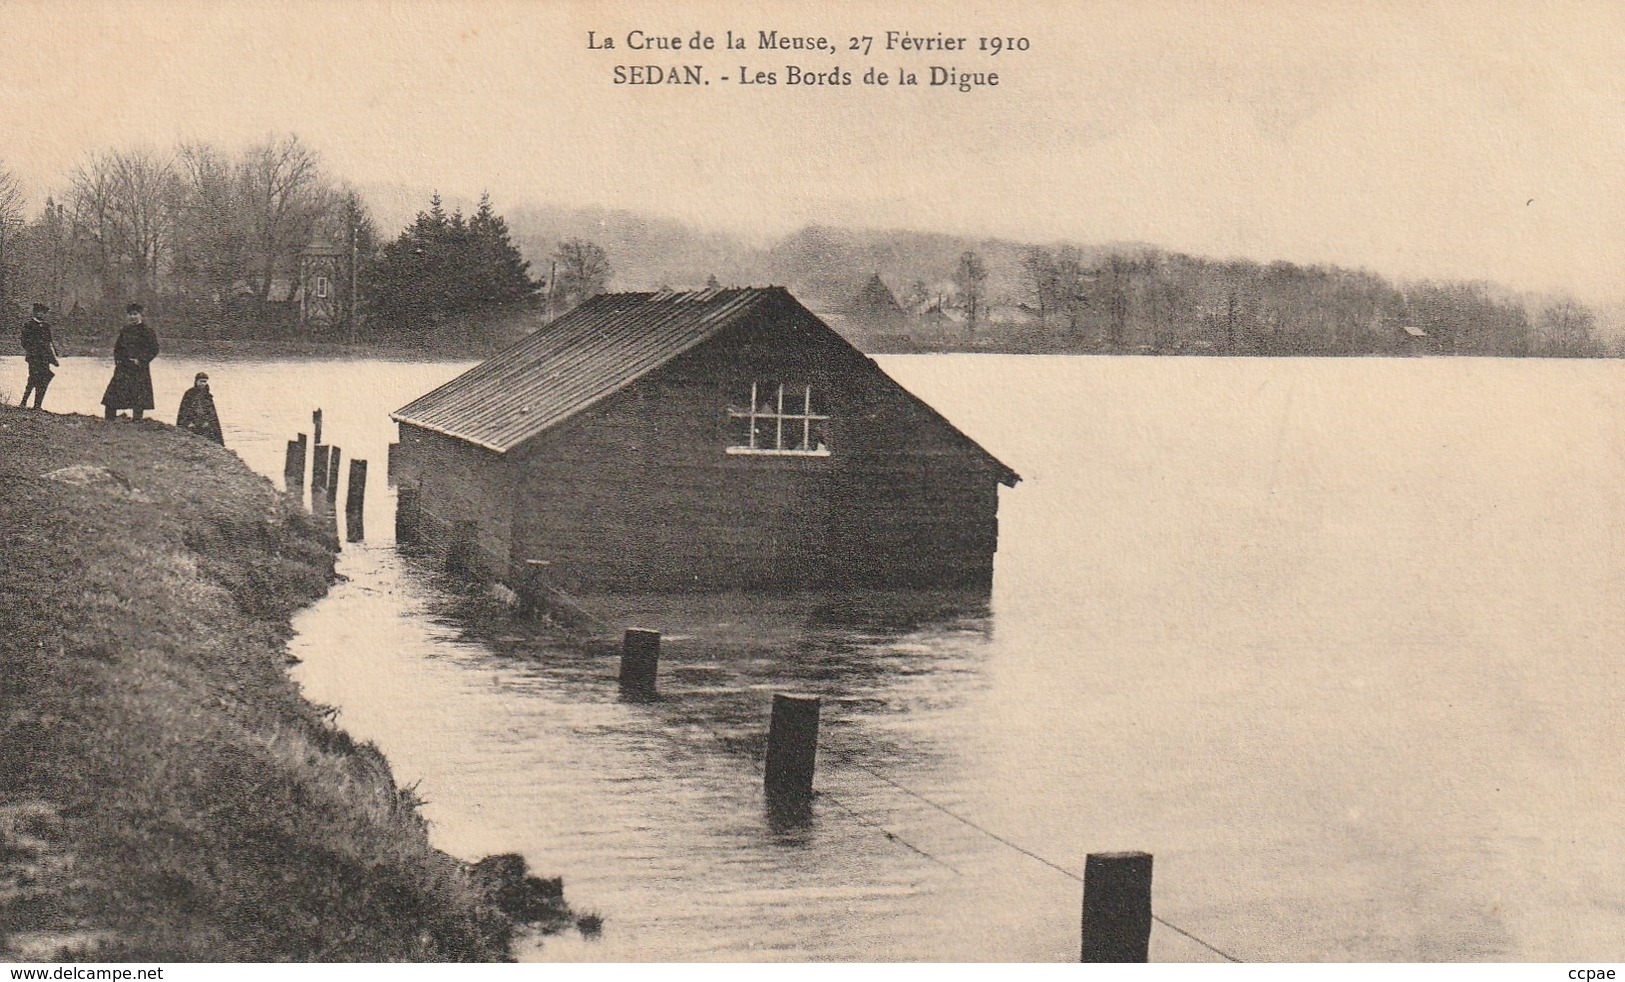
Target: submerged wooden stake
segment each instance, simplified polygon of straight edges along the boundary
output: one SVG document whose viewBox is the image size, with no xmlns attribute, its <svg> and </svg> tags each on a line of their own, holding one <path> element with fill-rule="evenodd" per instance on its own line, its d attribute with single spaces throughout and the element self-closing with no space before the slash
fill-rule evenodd
<svg viewBox="0 0 1625 982">
<path fill-rule="evenodd" d="M 622 693 L 630 698 L 639 699 L 653 699 L 656 694 L 659 652 L 661 635 L 658 631 L 632 628 L 624 632 L 619 681 Z"/>
<path fill-rule="evenodd" d="M 775 694 L 773 699 L 764 783 L 768 794 L 808 797 L 812 795 L 820 711 L 820 698 Z"/>
<path fill-rule="evenodd" d="M 1081 962 L 1143 963 L 1148 961 L 1148 948 L 1152 922 L 1152 856 L 1144 851 L 1090 853 L 1086 860 L 1083 897 Z"/>
<path fill-rule="evenodd" d="M 285 490 L 288 494 L 298 496 L 302 500 L 304 495 L 306 456 L 307 445 L 305 434 L 299 434 L 298 438 L 287 442 L 284 473 Z"/>
<path fill-rule="evenodd" d="M 332 507 L 336 504 L 340 478 L 341 449 L 337 446 L 332 446 L 330 450 L 329 469 L 324 489 L 328 505 Z"/>
<path fill-rule="evenodd" d="M 360 459 L 352 459 L 350 463 L 348 489 L 346 499 L 346 533 L 348 541 L 355 542 L 364 541 L 364 510 L 366 483 L 368 466 L 367 461 Z"/>
<path fill-rule="evenodd" d="M 322 437 L 322 425 L 323 415 L 322 410 L 318 408 L 313 411 L 312 415 L 314 440 L 313 438 L 313 444 L 320 444 Z"/>
<path fill-rule="evenodd" d="M 336 552 L 340 547 L 337 513 L 330 507 L 321 507 L 316 513 L 323 527 L 326 537 L 332 547 Z"/>
<path fill-rule="evenodd" d="M 324 499 L 329 469 L 329 454 L 330 448 L 318 442 L 314 446 L 312 461 L 310 488 L 313 506 L 319 503 L 319 499 Z"/>
</svg>

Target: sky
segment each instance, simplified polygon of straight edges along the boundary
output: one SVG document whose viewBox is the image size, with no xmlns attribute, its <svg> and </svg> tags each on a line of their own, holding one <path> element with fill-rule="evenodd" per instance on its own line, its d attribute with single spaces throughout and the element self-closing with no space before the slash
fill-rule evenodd
<svg viewBox="0 0 1625 982">
<path fill-rule="evenodd" d="M 700 2 L 416 2 L 0 0 L 0 156 L 39 203 L 93 149 L 204 140 L 231 148 L 290 131 L 317 149 L 330 173 L 362 186 L 470 199 L 489 189 L 500 211 L 528 204 L 625 208 L 764 239 L 815 221 L 1004 237 L 1024 241 L 1141 242 L 1202 255 L 1351 265 L 1402 278 L 1480 279 L 1610 303 L 1624 301 L 1625 5 L 1614 2 L 1058 2 L 864 3 Z M 885 51 L 887 30 L 923 37 L 1025 37 L 1026 51 Z M 615 65 L 700 65 L 708 85 L 614 85 Z M 717 37 L 714 50 L 628 51 L 631 33 Z M 758 31 L 831 38 L 835 52 L 759 50 Z M 1001 76 L 968 92 L 926 84 L 932 66 Z M 788 67 L 851 72 L 851 86 L 786 85 Z M 916 72 L 918 87 L 862 85 L 869 69 Z M 774 72 L 779 85 L 741 85 L 739 70 Z M 720 50 L 727 30 L 747 38 L 747 51 Z M 852 37 L 875 37 L 868 56 L 847 50 Z M 588 49 L 588 31 L 617 47 Z"/>
</svg>

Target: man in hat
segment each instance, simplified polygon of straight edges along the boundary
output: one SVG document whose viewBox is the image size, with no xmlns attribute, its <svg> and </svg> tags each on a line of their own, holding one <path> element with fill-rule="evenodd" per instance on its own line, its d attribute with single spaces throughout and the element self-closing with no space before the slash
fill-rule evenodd
<svg viewBox="0 0 1625 982">
<path fill-rule="evenodd" d="M 200 371 L 195 377 L 194 386 L 184 394 L 176 417 L 176 427 L 223 445 L 223 435 L 209 385 L 209 375 Z"/>
<path fill-rule="evenodd" d="M 141 420 L 145 411 L 155 407 L 149 364 L 159 353 L 158 339 L 152 328 L 144 323 L 143 308 L 140 303 L 129 303 L 126 310 L 126 323 L 121 330 L 114 347 L 115 371 L 102 399 L 107 419 L 115 419 L 120 409 L 130 409 L 135 420 Z"/>
<path fill-rule="evenodd" d="M 51 367 L 59 365 L 53 339 L 46 317 L 49 309 L 45 303 L 34 302 L 31 317 L 21 328 L 21 345 L 29 371 L 25 389 L 18 405 L 25 406 L 31 392 L 34 399 L 34 408 L 40 409 L 50 381 L 55 377 Z"/>
</svg>

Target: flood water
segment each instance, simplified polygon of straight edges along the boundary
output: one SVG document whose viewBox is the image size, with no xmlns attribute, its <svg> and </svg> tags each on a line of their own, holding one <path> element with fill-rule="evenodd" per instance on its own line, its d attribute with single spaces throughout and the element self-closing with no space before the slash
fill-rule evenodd
<svg viewBox="0 0 1625 982">
<path fill-rule="evenodd" d="M 1163 359 L 888 355 L 879 363 L 1025 478 L 1001 496 L 1001 543 L 990 604 L 949 596 L 719 597 L 700 605 L 637 597 L 600 605 L 605 621 L 666 631 L 658 703 L 620 701 L 614 656 L 514 625 L 476 639 L 450 613 L 454 588 L 420 561 L 396 553 L 384 469 L 389 411 L 466 367 L 463 363 L 156 361 L 161 418 L 168 420 L 194 370 L 210 370 L 229 444 L 254 468 L 280 482 L 283 446 L 322 406 L 327 439 L 372 462 L 366 544 L 344 547 L 341 584 L 296 620 L 297 676 L 310 698 L 340 707 L 343 726 L 385 750 L 401 782 L 418 786 L 437 846 L 465 858 L 518 850 L 546 875 L 563 875 L 571 904 L 605 916 L 601 938 L 555 937 L 522 953 L 539 960 L 1075 960 L 1082 868 L 1087 852 L 1138 848 L 1154 853 L 1156 915 L 1242 960 L 1618 960 L 1625 956 L 1625 733 L 1620 726 L 1625 530 L 1616 498 L 1625 476 L 1625 366 L 1616 362 Z M 768 705 L 775 690 L 824 696 L 817 799 L 804 823 L 769 813 L 760 788 Z M 66 359 L 47 408 L 93 413 L 108 371 L 102 360 Z M 1153 961 L 1215 960 L 1220 956 L 1161 923 L 1152 932 Z M 25 371 L 9 357 L 0 386 L 16 394 Z"/>
</svg>

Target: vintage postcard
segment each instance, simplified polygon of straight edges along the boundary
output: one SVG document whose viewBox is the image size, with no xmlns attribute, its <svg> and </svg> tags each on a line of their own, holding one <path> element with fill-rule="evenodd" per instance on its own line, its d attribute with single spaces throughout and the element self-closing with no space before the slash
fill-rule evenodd
<svg viewBox="0 0 1625 982">
<path fill-rule="evenodd" d="M 147 972 L 191 962 L 1457 962 L 1603 964 L 1625 960 L 1624 732 L 1625 550 L 1625 228 L 1619 162 L 1625 150 L 1625 9 L 1596 2 L 855 2 L 499 0 L 0 0 L 0 826 L 0 959 L 29 972 L 108 962 Z"/>
</svg>

